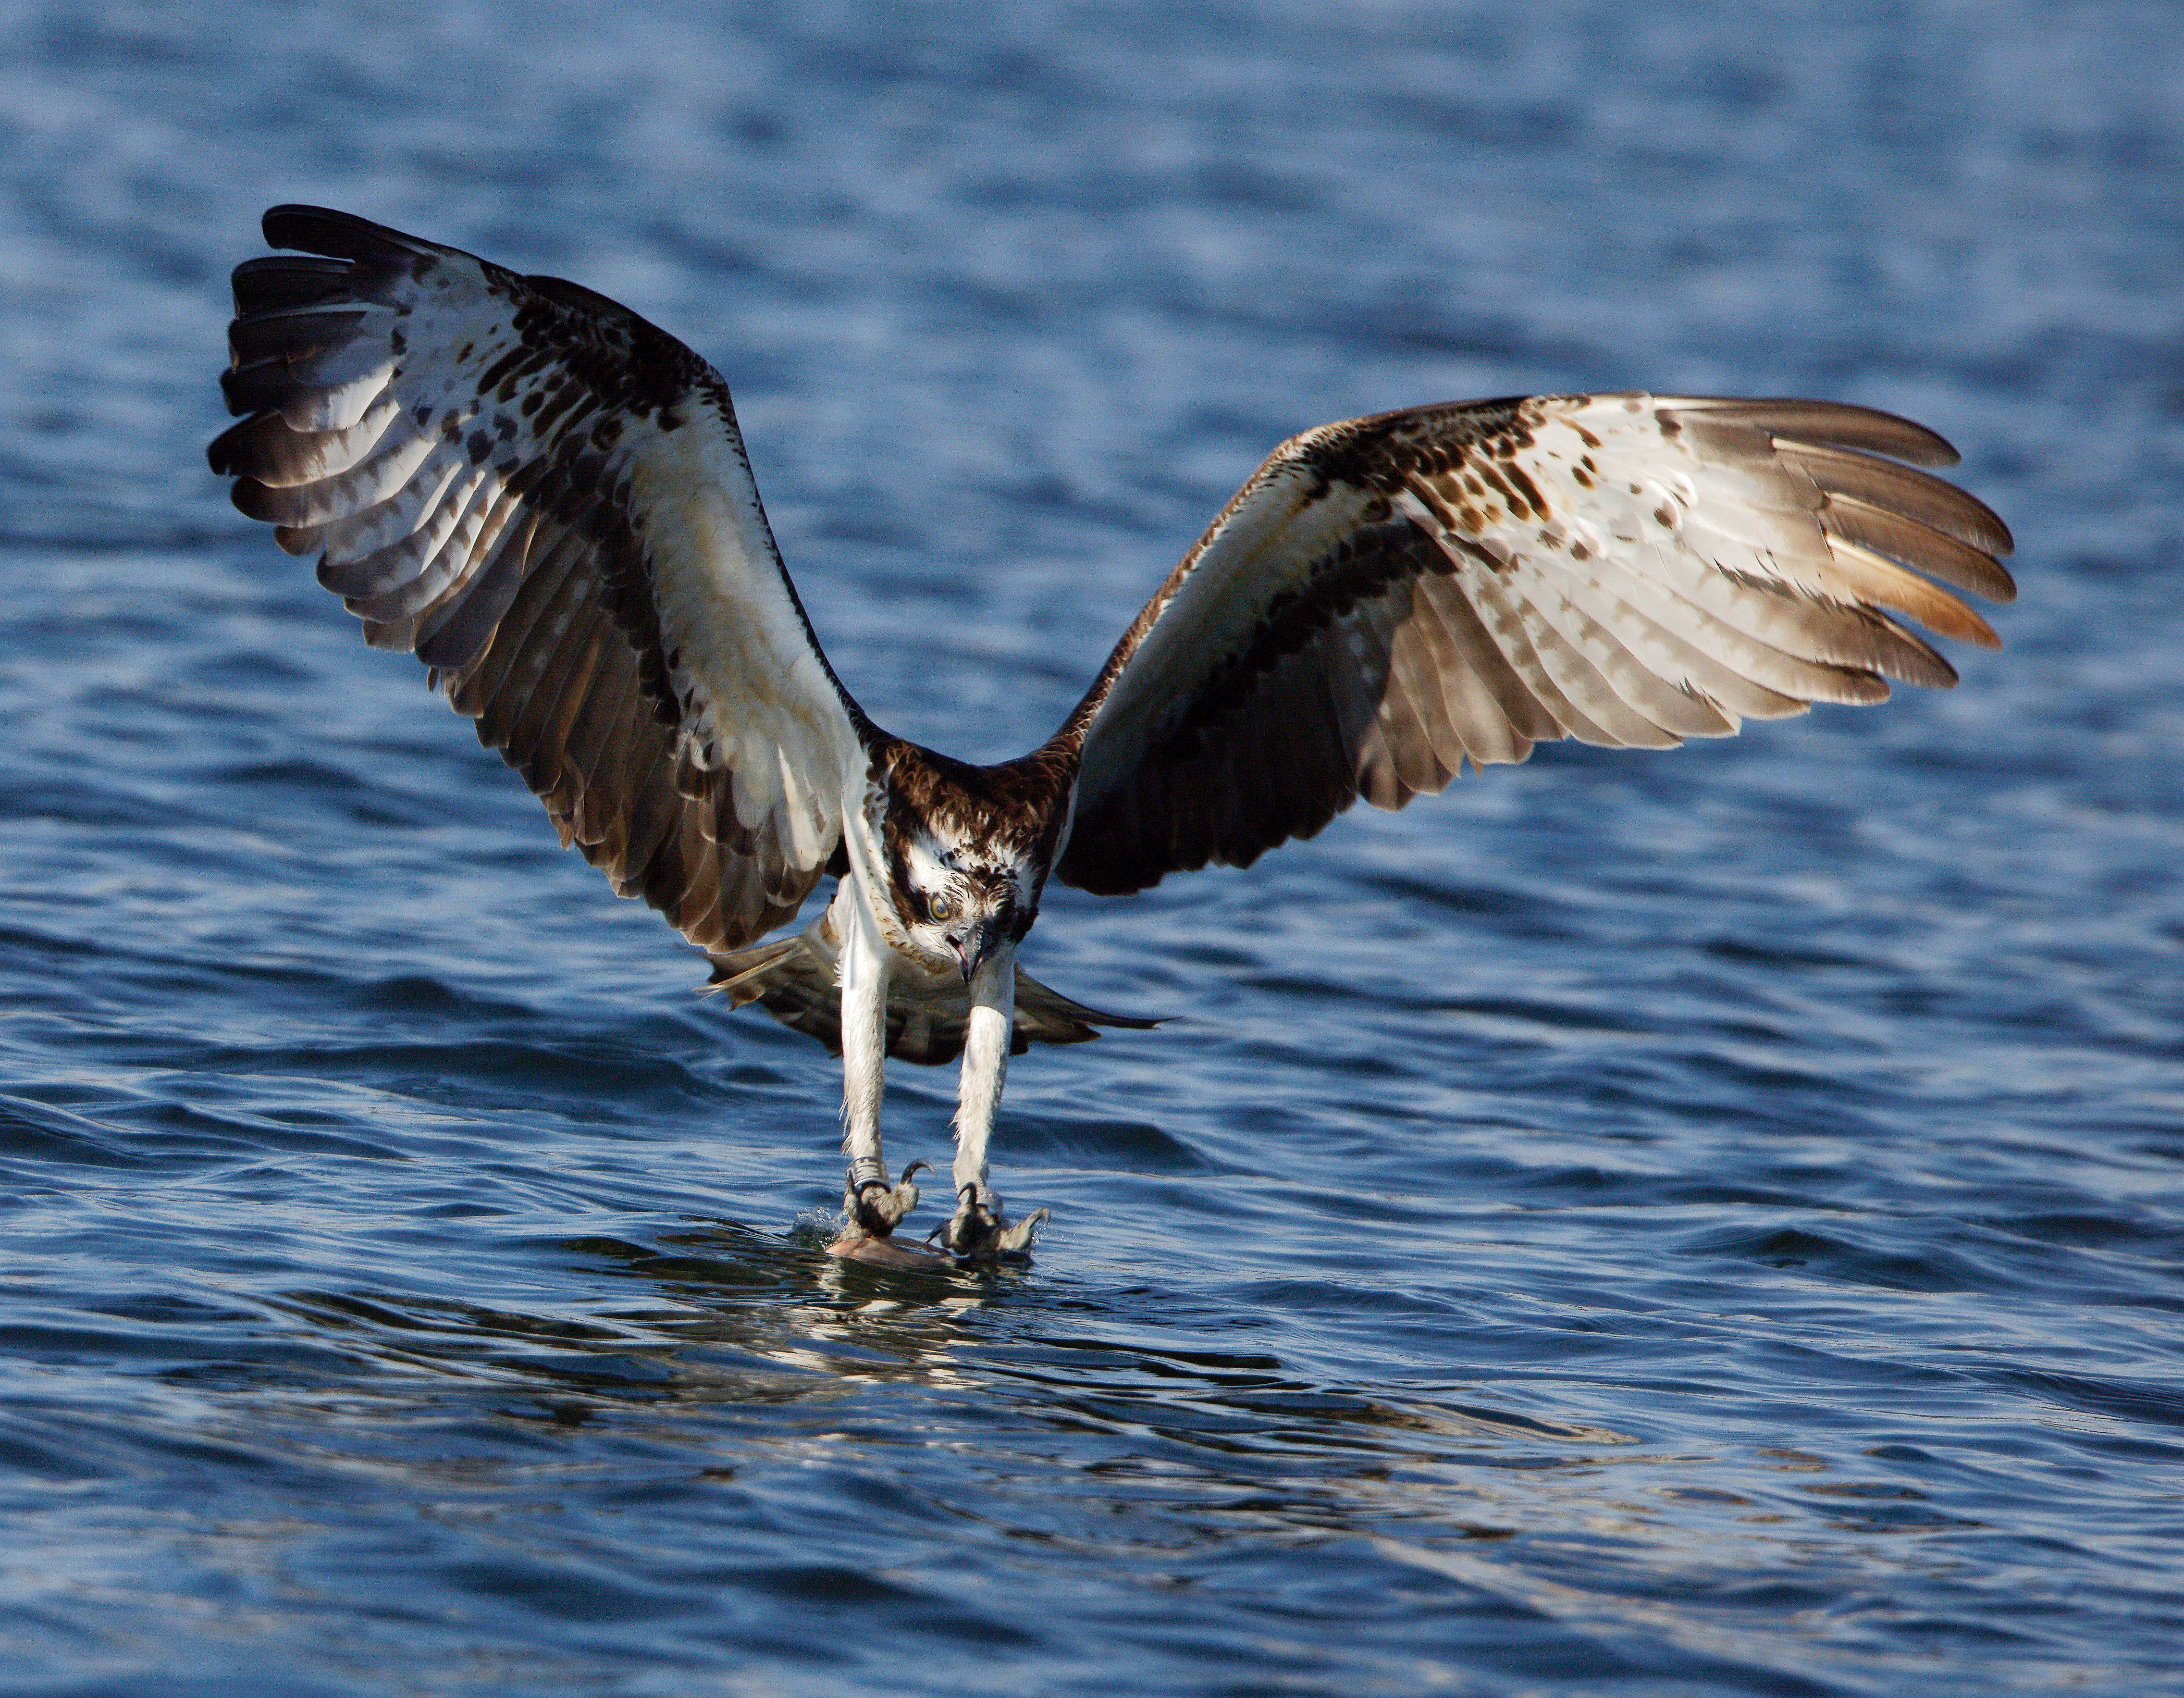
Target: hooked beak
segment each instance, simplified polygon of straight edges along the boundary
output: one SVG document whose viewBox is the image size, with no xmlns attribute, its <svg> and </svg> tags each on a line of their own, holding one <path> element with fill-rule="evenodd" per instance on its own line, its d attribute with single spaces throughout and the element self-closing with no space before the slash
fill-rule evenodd
<svg viewBox="0 0 2184 1698">
<path fill-rule="evenodd" d="M 956 955 L 966 984 L 969 984 L 982 963 L 990 954 L 1002 930 L 998 918 L 988 920 L 970 934 L 964 936 L 951 935 L 948 941 Z"/>
</svg>

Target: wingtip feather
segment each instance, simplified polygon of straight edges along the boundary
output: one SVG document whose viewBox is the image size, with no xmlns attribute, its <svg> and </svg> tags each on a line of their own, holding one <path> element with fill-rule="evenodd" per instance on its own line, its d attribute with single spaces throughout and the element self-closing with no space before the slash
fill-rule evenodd
<svg viewBox="0 0 2184 1698">
<path fill-rule="evenodd" d="M 269 246 L 354 261 L 385 258 L 390 250 L 410 257 L 422 257 L 443 251 L 439 247 L 362 217 L 337 209 L 303 203 L 281 203 L 267 209 L 261 220 L 262 233 Z"/>
<path fill-rule="evenodd" d="M 1929 428 L 1892 413 L 1856 404 L 1792 398 L 1663 398 L 1661 405 L 1677 414 L 1692 414 L 1764 430 L 1774 436 L 1874 453 L 1916 465 L 1955 465 L 1962 457 L 1947 440 Z"/>
</svg>

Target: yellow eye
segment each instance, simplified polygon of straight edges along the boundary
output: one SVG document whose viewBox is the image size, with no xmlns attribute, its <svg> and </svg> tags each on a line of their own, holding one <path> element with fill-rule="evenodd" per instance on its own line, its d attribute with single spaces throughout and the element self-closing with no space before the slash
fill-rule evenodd
<svg viewBox="0 0 2184 1698">
<path fill-rule="evenodd" d="M 952 897 L 943 894 L 933 897 L 928 903 L 928 910 L 933 921 L 944 924 L 956 916 L 956 905 Z"/>
</svg>

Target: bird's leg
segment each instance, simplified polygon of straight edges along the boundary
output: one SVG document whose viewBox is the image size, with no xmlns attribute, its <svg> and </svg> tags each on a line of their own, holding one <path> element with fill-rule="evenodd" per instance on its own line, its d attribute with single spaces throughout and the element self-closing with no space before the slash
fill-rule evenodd
<svg viewBox="0 0 2184 1698">
<path fill-rule="evenodd" d="M 839 958 L 840 1009 L 844 1072 L 843 1150 L 849 1163 L 844 1205 L 851 1230 L 884 1239 L 916 1204 L 919 1194 L 911 1177 L 924 1163 L 914 1163 L 890 1186 L 882 1156 L 880 1114 L 883 1092 L 889 951 L 860 899 L 851 900 Z"/>
<path fill-rule="evenodd" d="M 957 1255 L 984 1259 L 1028 1250 L 1036 1227 L 1049 1216 L 1043 1207 L 1012 1226 L 1002 1218 L 1001 1200 L 989 1184 L 988 1149 L 1012 1043 L 1016 970 L 1013 947 L 1003 946 L 979 963 L 970 986 L 971 1005 L 960 1076 L 954 1175 L 958 1207 L 943 1232 L 943 1243 Z"/>
</svg>

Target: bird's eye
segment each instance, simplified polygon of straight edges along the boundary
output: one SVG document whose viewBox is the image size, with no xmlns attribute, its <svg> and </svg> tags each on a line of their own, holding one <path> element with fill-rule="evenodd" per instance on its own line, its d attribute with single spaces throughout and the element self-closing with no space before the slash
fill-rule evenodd
<svg viewBox="0 0 2184 1698">
<path fill-rule="evenodd" d="M 945 923 L 956 916 L 956 905 L 952 898 L 945 894 L 933 897 L 928 903 L 928 911 L 933 921 L 938 923 Z"/>
</svg>

